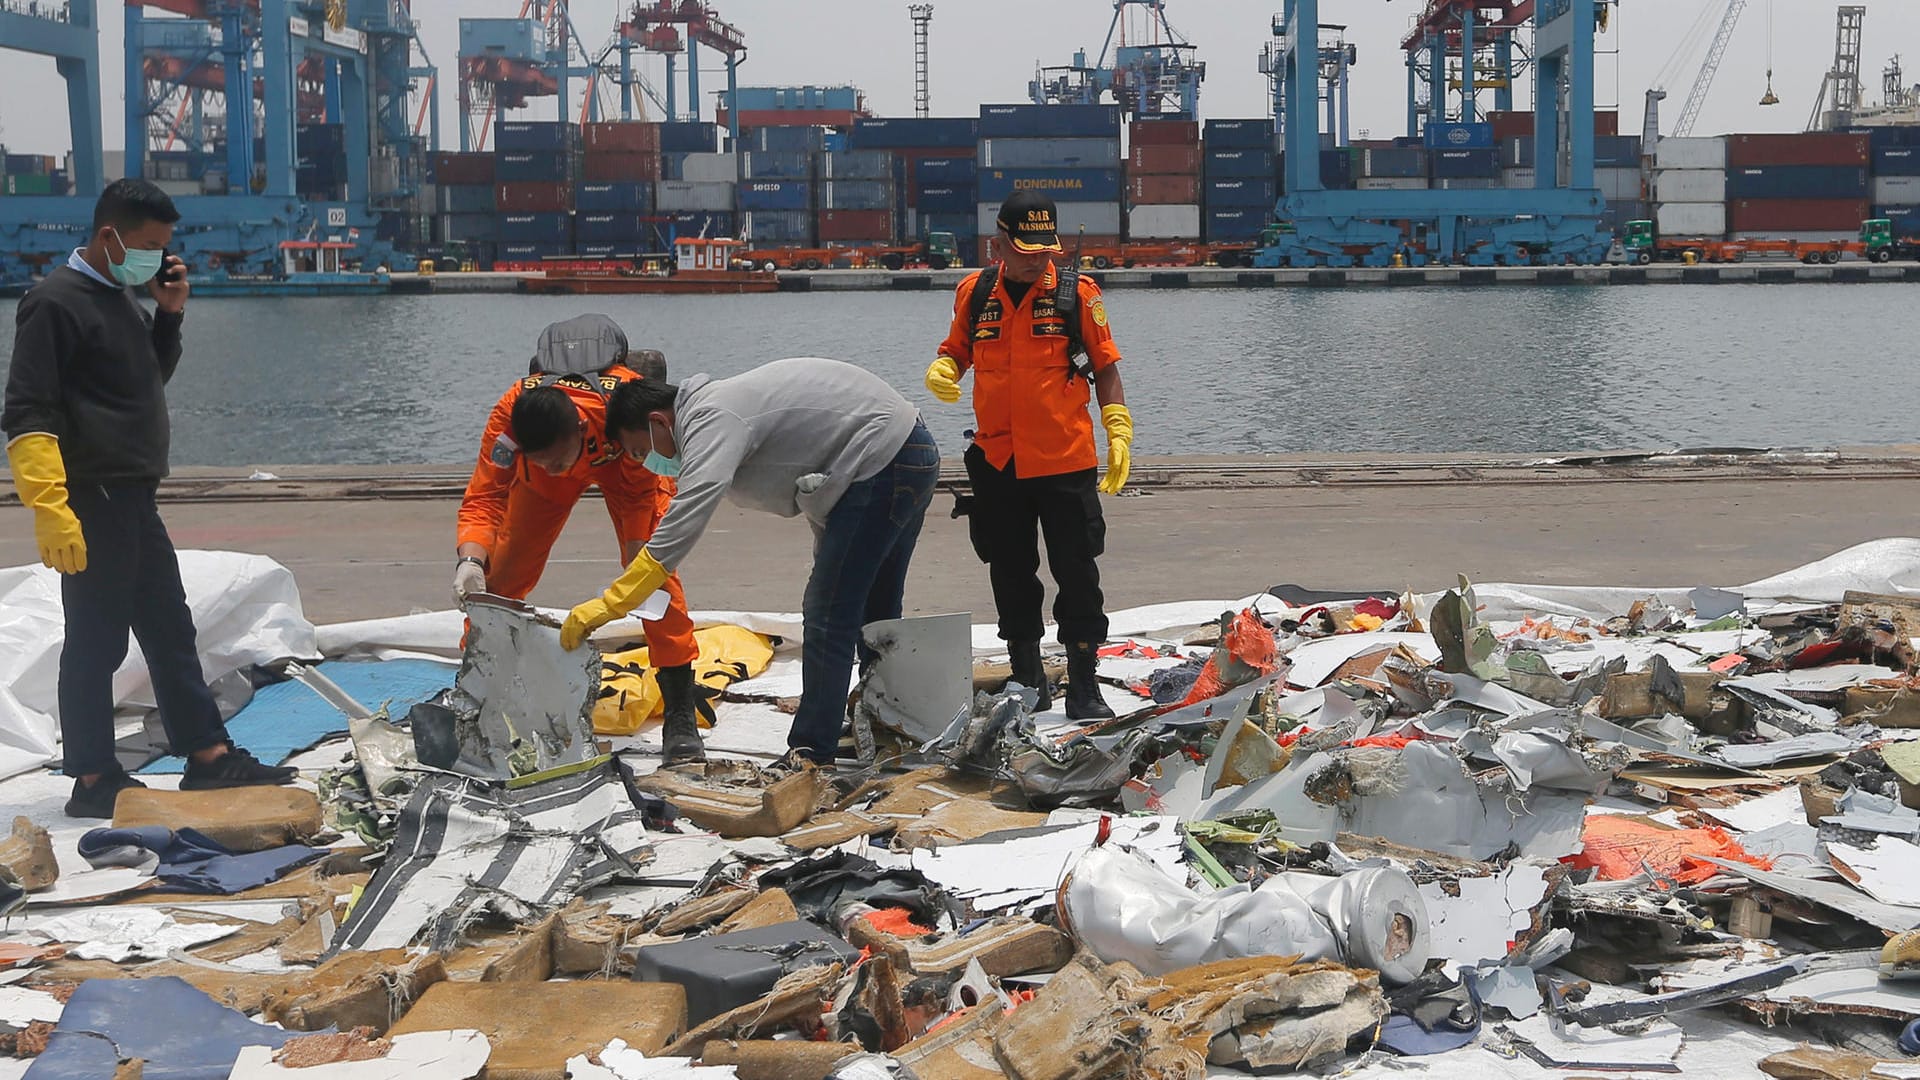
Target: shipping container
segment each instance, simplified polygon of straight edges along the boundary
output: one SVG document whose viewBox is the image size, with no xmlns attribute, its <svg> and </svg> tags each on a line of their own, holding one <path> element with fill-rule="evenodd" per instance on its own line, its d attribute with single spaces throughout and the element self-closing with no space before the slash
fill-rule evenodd
<svg viewBox="0 0 1920 1080">
<path fill-rule="evenodd" d="M 503 151 L 496 154 L 495 179 L 496 183 L 520 183 L 566 181 L 573 179 L 573 158 L 560 154 L 520 151 Z"/>
<path fill-rule="evenodd" d="M 895 238 L 895 221 L 891 209 L 829 209 L 820 211 L 816 220 L 816 235 L 819 243 L 891 243 Z"/>
<path fill-rule="evenodd" d="M 556 213 L 572 210 L 572 185 L 564 182 L 529 182 L 525 183 L 500 183 L 495 185 L 495 208 L 504 213 Z"/>
<path fill-rule="evenodd" d="M 512 244 L 531 243 L 555 244 L 567 242 L 572 238 L 573 215 L 565 213 L 507 213 L 499 215 L 499 238 L 502 243 Z"/>
<path fill-rule="evenodd" d="M 814 241 L 814 216 L 808 211 L 762 211 L 749 211 L 743 215 L 743 235 L 753 245 L 811 245 Z"/>
<path fill-rule="evenodd" d="M 952 186 L 948 187 L 929 187 L 921 189 L 916 195 L 915 207 L 926 214 L 966 214 L 970 219 L 979 200 L 977 189 L 971 186 Z"/>
<path fill-rule="evenodd" d="M 1198 204 L 1202 196 L 1202 183 L 1199 177 L 1188 175 L 1132 175 L 1126 180 L 1127 202 L 1132 205 L 1161 205 Z"/>
<path fill-rule="evenodd" d="M 1354 153 L 1346 149 L 1325 149 L 1320 152 L 1322 186 L 1330 190 L 1350 190 L 1354 188 L 1356 177 Z M 1279 173 L 1280 160 L 1276 158 L 1276 174 Z"/>
<path fill-rule="evenodd" d="M 1891 175 L 1878 177 L 1873 182 L 1873 203 L 1885 205 L 1920 205 L 1920 176 L 1912 175 Z"/>
<path fill-rule="evenodd" d="M 607 213 L 578 213 L 575 219 L 575 238 L 577 243 L 605 244 L 609 243 L 636 242 L 645 234 L 640 214 L 629 212 L 611 212 Z"/>
<path fill-rule="evenodd" d="M 1887 176 L 1907 176 L 1920 175 L 1920 147 L 1908 146 L 1889 146 L 1876 149 L 1874 153 L 1874 163 L 1873 168 L 1876 175 Z"/>
<path fill-rule="evenodd" d="M 583 183 L 577 186 L 574 201 L 576 211 L 583 213 L 624 212 L 639 213 L 652 210 L 652 184 L 640 182 L 602 182 L 598 183 Z"/>
<path fill-rule="evenodd" d="M 979 167 L 1005 169 L 1089 168 L 1111 168 L 1117 166 L 1121 159 L 1120 142 L 1117 138 L 993 138 L 980 141 L 977 158 Z"/>
<path fill-rule="evenodd" d="M 824 154 L 819 157 L 817 173 L 820 178 L 854 181 L 890 181 L 893 175 L 893 154 L 885 151 L 850 151 Z"/>
<path fill-rule="evenodd" d="M 1426 177 L 1362 177 L 1355 180 L 1356 190 L 1367 191 L 1401 191 L 1426 190 L 1431 186 Z"/>
<path fill-rule="evenodd" d="M 890 182 L 869 180 L 829 180 L 816 183 L 817 208 L 821 210 L 862 211 L 893 210 L 895 192 Z"/>
<path fill-rule="evenodd" d="M 434 154 L 432 158 L 431 180 L 442 185 L 491 185 L 496 182 L 494 154 L 488 153 L 451 153 L 443 152 Z"/>
<path fill-rule="evenodd" d="M 1723 137 L 1661 138 L 1655 152 L 1655 168 L 1659 170 L 1676 169 L 1693 170 L 1710 169 L 1724 171 L 1728 165 L 1728 138 Z"/>
<path fill-rule="evenodd" d="M 743 148 L 749 152 L 813 155 L 824 151 L 826 130 L 817 126 L 782 125 L 758 127 L 750 131 L 743 131 L 740 141 Z"/>
<path fill-rule="evenodd" d="M 1860 167 L 1803 165 L 1729 167 L 1727 174 L 1727 196 L 1729 200 L 1752 199 L 1866 199 L 1872 194 L 1868 170 Z"/>
<path fill-rule="evenodd" d="M 1639 169 L 1641 165 L 1642 141 L 1639 136 L 1608 136 L 1595 138 L 1595 168 Z"/>
<path fill-rule="evenodd" d="M 1133 240 L 1198 239 L 1202 236 L 1202 209 L 1196 204 L 1137 205 L 1129 213 L 1127 219 L 1127 236 Z"/>
<path fill-rule="evenodd" d="M 1173 119 L 1137 119 L 1129 125 L 1129 144 L 1135 148 L 1151 146 L 1195 147 L 1201 142 L 1200 126 L 1197 121 Z"/>
<path fill-rule="evenodd" d="M 973 117 L 953 118 L 865 118 L 857 119 L 852 128 L 849 144 L 852 149 L 971 149 L 978 141 L 978 119 Z"/>
<path fill-rule="evenodd" d="M 57 167 L 55 158 L 49 155 L 8 153 L 0 156 L 0 175 L 15 176 L 50 176 L 53 170 Z"/>
<path fill-rule="evenodd" d="M 1429 169 L 1427 151 L 1417 148 L 1399 148 L 1395 149 L 1368 149 L 1363 152 L 1361 176 L 1376 178 L 1427 178 Z"/>
<path fill-rule="evenodd" d="M 648 122 L 615 121 L 587 123 L 583 128 L 582 145 L 587 154 L 625 153 L 644 154 L 657 154 L 661 151 L 659 126 Z"/>
<path fill-rule="evenodd" d="M 1869 137 L 1842 133 L 1805 133 L 1801 134 L 1740 134 L 1727 137 L 1727 166 L 1732 169 L 1754 166 L 1822 165 L 1864 167 L 1871 163 Z"/>
<path fill-rule="evenodd" d="M 1724 203 L 1727 197 L 1727 175 L 1724 170 L 1706 169 L 1664 169 L 1653 173 L 1653 194 L 1657 201 L 1665 203 Z"/>
<path fill-rule="evenodd" d="M 1495 149 L 1436 149 L 1429 152 L 1431 175 L 1434 179 L 1498 179 L 1501 172 L 1500 152 Z"/>
<path fill-rule="evenodd" d="M 648 253 L 647 249 L 650 245 L 641 238 L 637 237 L 621 241 L 595 243 L 577 239 L 574 250 L 576 257 L 583 259 L 597 259 L 606 260 L 635 258 Z"/>
<path fill-rule="evenodd" d="M 909 162 L 914 186 L 922 188 L 961 185 L 971 186 L 976 182 L 978 165 L 974 157 L 947 157 L 943 158 L 921 158 Z"/>
<path fill-rule="evenodd" d="M 1260 178 L 1273 175 L 1275 158 L 1271 151 L 1263 148 L 1235 148 L 1219 149 L 1208 147 L 1205 159 L 1204 171 L 1207 178 L 1226 177 Z"/>
<path fill-rule="evenodd" d="M 1872 210 L 1872 217 L 1891 220 L 1895 235 L 1904 238 L 1920 237 L 1920 205 L 1913 206 L 1875 206 Z"/>
<path fill-rule="evenodd" d="M 860 118 L 861 114 L 855 110 L 830 108 L 805 110 L 746 110 L 739 114 L 739 128 L 743 135 L 762 128 L 782 127 L 847 128 Z M 732 118 L 730 112 L 723 108 L 716 110 L 716 125 L 723 135 L 728 129 Z"/>
<path fill-rule="evenodd" d="M 55 194 L 53 177 L 50 173 L 40 174 L 10 175 L 0 178 L 0 195 L 11 196 L 28 196 L 39 195 L 46 196 Z"/>
<path fill-rule="evenodd" d="M 545 259 L 566 257 L 575 254 L 571 242 L 533 243 L 517 243 L 502 241 L 498 247 L 497 260 L 508 262 L 535 262 Z"/>
<path fill-rule="evenodd" d="M 1211 242 L 1236 242 L 1258 239 L 1264 229 L 1273 219 L 1273 208 L 1241 207 L 1209 207 L 1206 212 L 1205 229 L 1205 239 Z"/>
<path fill-rule="evenodd" d="M 1736 232 L 1789 232 L 1857 229 L 1868 216 L 1871 204 L 1866 200 L 1839 199 L 1825 200 L 1795 199 L 1737 199 L 1728 203 L 1730 228 Z"/>
<path fill-rule="evenodd" d="M 494 127 L 494 146 L 498 153 L 534 153 L 565 156 L 571 153 L 580 139 L 580 129 L 568 122 L 557 121 L 496 120 Z"/>
<path fill-rule="evenodd" d="M 496 208 L 496 193 L 493 185 L 443 184 L 437 186 L 434 204 L 437 212 L 452 214 L 471 214 L 492 213 Z"/>
<path fill-rule="evenodd" d="M 1872 150 L 1876 152 L 1884 148 L 1899 147 L 1920 147 L 1920 125 L 1912 124 L 1858 126 L 1848 129 L 1848 133 L 1867 136 Z"/>
<path fill-rule="evenodd" d="M 1116 168 L 1088 169 L 995 169 L 982 166 L 978 179 L 979 200 L 998 204 L 1017 190 L 1039 191 L 1058 201 L 1101 203 L 1118 203 L 1121 196 L 1121 171 Z M 1117 228 L 1102 232 L 1116 232 Z"/>
<path fill-rule="evenodd" d="M 663 180 L 655 186 L 655 208 L 664 213 L 713 212 L 728 212 L 734 205 L 735 185 L 731 183 L 709 182 L 669 181 Z"/>
<path fill-rule="evenodd" d="M 1638 201 L 1644 193 L 1642 172 L 1637 168 L 1600 168 L 1595 170 L 1595 184 L 1607 202 Z"/>
<path fill-rule="evenodd" d="M 602 153 L 587 155 L 581 159 L 581 180 L 591 182 L 651 182 L 661 179 L 662 155 L 655 153 Z"/>
<path fill-rule="evenodd" d="M 679 179 L 698 182 L 733 182 L 741 175 L 740 171 L 752 155 L 737 157 L 732 152 L 687 154 L 680 159 Z M 771 173 L 760 174 L 770 178 L 807 179 L 806 155 L 790 155 L 800 163 L 798 175 Z M 763 166 L 767 157 L 780 155 L 761 155 Z M 749 171 L 748 176 L 756 175 Z"/>
<path fill-rule="evenodd" d="M 1437 190 L 1494 190 L 1503 188 L 1503 180 L 1499 177 L 1441 177 L 1437 176 L 1430 181 L 1430 188 Z"/>
<path fill-rule="evenodd" d="M 1531 135 L 1517 137 L 1502 143 L 1499 149 L 1502 168 L 1536 168 L 1534 154 L 1534 139 Z"/>
<path fill-rule="evenodd" d="M 1233 177 L 1211 179 L 1205 182 L 1203 202 L 1208 208 L 1247 207 L 1271 211 L 1279 197 L 1278 185 L 1273 178 L 1254 178 Z"/>
<path fill-rule="evenodd" d="M 810 181 L 816 176 L 817 156 L 790 152 L 773 152 L 751 151 L 746 154 L 742 165 L 745 177 L 750 179 L 791 180 Z"/>
<path fill-rule="evenodd" d="M 1121 114 L 1118 106 L 1104 105 L 981 105 L 979 114 L 978 135 L 981 140 L 1005 138 L 1118 138 L 1121 130 Z"/>
<path fill-rule="evenodd" d="M 1692 236 L 1705 237 L 1722 237 L 1728 232 L 1728 213 L 1725 203 L 1702 202 L 1698 203 L 1661 203 L 1655 209 L 1656 226 L 1660 235 L 1680 237 Z"/>
<path fill-rule="evenodd" d="M 660 148 L 663 153 L 712 153 L 718 148 L 718 129 L 715 124 L 702 122 L 676 121 L 658 125 Z"/>
<path fill-rule="evenodd" d="M 1135 144 L 1128 155 L 1126 165 L 1131 173 L 1143 175 L 1198 175 L 1202 166 L 1203 156 L 1200 146 L 1194 145 Z"/>
<path fill-rule="evenodd" d="M 1429 122 L 1424 129 L 1424 145 L 1430 149 L 1492 149 L 1496 147 L 1494 127 L 1489 123 Z"/>
<path fill-rule="evenodd" d="M 1487 113 L 1487 120 L 1493 130 L 1493 134 L 1496 144 L 1503 145 L 1514 139 L 1521 137 L 1533 137 L 1535 130 L 1535 117 L 1532 111 L 1496 111 Z"/>
<path fill-rule="evenodd" d="M 439 236 L 445 243 L 489 243 L 499 241 L 499 217 L 491 212 L 484 214 L 465 213 L 440 215 L 437 219 Z"/>
<path fill-rule="evenodd" d="M 740 183 L 738 190 L 738 206 L 743 211 L 796 211 L 813 209 L 814 186 L 811 182 L 791 180 L 752 180 Z"/>
<path fill-rule="evenodd" d="M 1523 190 L 1532 189 L 1537 186 L 1537 170 L 1531 167 L 1519 168 L 1503 168 L 1502 175 L 1502 186 L 1511 190 Z"/>
<path fill-rule="evenodd" d="M 1117 202 L 1073 202 L 1061 201 L 1056 203 L 1060 233 L 1064 242 L 1071 244 L 1074 235 L 1083 232 L 1089 236 L 1118 236 L 1121 231 L 1121 205 Z M 983 236 L 997 230 L 997 219 L 1000 206 L 999 200 L 977 204 L 977 224 Z"/>
<path fill-rule="evenodd" d="M 1271 151 L 1275 144 L 1275 121 L 1267 118 L 1248 119 L 1219 119 L 1206 121 L 1204 127 L 1204 142 L 1209 151 L 1224 149 L 1266 149 Z"/>
</svg>

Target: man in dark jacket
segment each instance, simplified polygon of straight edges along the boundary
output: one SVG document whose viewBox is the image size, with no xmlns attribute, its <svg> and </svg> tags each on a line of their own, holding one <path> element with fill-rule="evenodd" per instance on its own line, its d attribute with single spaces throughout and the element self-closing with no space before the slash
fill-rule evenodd
<svg viewBox="0 0 1920 1080">
<path fill-rule="evenodd" d="M 181 787 L 192 790 L 288 782 L 296 770 L 266 766 L 231 743 L 203 675 L 177 558 L 155 503 L 158 482 L 168 473 L 169 421 L 164 389 L 181 358 L 181 326 L 189 289 L 182 260 L 166 254 L 179 214 L 168 195 L 142 179 L 123 179 L 110 184 L 96 205 L 89 242 L 25 296 L 18 308 L 15 346 L 0 419 L 16 490 L 33 513 L 41 561 L 60 573 L 66 628 L 57 689 L 66 772 L 76 779 L 66 811 L 72 817 L 111 818 L 119 791 L 140 785 L 115 760 L 112 676 L 127 655 L 129 631 L 140 642 L 171 748 L 189 759 Z M 157 305 L 151 314 L 136 300 L 135 288 L 144 288 Z"/>
</svg>

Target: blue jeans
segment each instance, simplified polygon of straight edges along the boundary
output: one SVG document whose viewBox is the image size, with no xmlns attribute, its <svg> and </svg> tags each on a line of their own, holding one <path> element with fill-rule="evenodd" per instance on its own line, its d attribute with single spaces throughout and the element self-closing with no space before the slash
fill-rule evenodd
<svg viewBox="0 0 1920 1080">
<path fill-rule="evenodd" d="M 870 662 L 860 631 L 867 623 L 901 617 L 908 568 L 937 482 L 941 462 L 937 445 L 923 423 L 918 425 L 889 465 L 873 477 L 853 484 L 834 506 L 816 539 L 814 564 L 804 599 L 803 695 L 790 730 L 788 745 L 821 764 L 833 763 L 846 716 L 851 674 L 857 653 Z"/>
</svg>

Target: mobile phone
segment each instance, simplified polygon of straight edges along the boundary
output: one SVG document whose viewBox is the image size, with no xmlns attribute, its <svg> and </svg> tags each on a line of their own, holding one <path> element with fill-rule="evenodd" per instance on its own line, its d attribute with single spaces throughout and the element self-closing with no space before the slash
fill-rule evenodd
<svg viewBox="0 0 1920 1080">
<path fill-rule="evenodd" d="M 184 260 L 176 267 L 167 267 L 167 260 L 176 256 L 170 249 L 163 247 L 162 252 L 162 265 L 164 269 L 165 280 L 167 284 L 177 284 L 184 279 L 186 271 Z"/>
</svg>

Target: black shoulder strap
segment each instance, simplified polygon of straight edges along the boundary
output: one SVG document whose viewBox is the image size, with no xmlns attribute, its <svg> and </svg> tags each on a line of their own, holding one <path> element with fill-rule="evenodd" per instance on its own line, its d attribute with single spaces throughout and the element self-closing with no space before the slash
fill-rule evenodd
<svg viewBox="0 0 1920 1080">
<path fill-rule="evenodd" d="M 967 325 L 970 329 L 977 324 L 992 296 L 997 285 L 1000 266 L 996 263 L 983 268 L 977 276 L 976 282 L 969 298 L 969 316 Z"/>
</svg>

